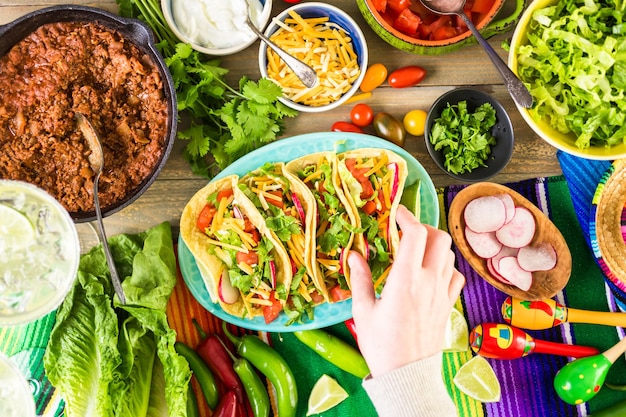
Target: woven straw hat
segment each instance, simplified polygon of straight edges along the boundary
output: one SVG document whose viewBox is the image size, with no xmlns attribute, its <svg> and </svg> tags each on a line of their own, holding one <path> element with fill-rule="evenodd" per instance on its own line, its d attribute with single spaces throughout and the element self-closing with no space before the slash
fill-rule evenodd
<svg viewBox="0 0 626 417">
<path fill-rule="evenodd" d="M 620 284 L 626 285 L 626 245 L 624 238 L 623 214 L 626 203 L 626 160 L 618 160 L 613 163 L 612 172 L 608 177 L 601 192 L 596 193 L 598 200 L 594 202 L 597 208 L 595 220 L 597 244 L 603 260 L 614 279 L 618 280 Z"/>
</svg>

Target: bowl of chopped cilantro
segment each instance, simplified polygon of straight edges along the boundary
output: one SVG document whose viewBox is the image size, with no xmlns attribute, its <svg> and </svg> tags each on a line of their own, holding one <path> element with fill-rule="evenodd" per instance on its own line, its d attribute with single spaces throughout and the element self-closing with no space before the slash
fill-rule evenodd
<svg viewBox="0 0 626 417">
<path fill-rule="evenodd" d="M 514 143 L 514 130 L 510 119 L 504 107 L 490 95 L 480 90 L 469 88 L 458 88 L 446 92 L 435 101 L 427 115 L 425 131 L 425 139 L 427 150 L 438 167 L 452 177 L 461 181 L 470 182 L 482 181 L 495 175 L 507 165 L 512 155 Z"/>
<path fill-rule="evenodd" d="M 626 157 L 626 36 L 625 14 L 623 3 L 612 0 L 535 0 L 530 4 L 520 20 L 511 41 L 508 63 L 511 68 L 529 88 L 535 103 L 531 109 L 518 108 L 523 118 L 539 137 L 558 149 L 587 159 L 610 160 Z"/>
</svg>

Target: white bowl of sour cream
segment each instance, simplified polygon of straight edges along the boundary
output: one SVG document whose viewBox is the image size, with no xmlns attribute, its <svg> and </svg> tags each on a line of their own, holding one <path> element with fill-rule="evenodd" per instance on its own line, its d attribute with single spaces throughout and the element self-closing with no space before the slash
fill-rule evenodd
<svg viewBox="0 0 626 417">
<path fill-rule="evenodd" d="M 269 20 L 272 8 L 272 0 L 161 0 L 161 6 L 165 19 L 173 32 L 182 42 L 188 43 L 196 50 L 208 55 L 227 55 L 236 53 L 246 48 L 256 41 L 257 37 L 246 24 L 246 8 L 244 2 L 248 3 L 251 20 L 261 32 Z"/>
</svg>

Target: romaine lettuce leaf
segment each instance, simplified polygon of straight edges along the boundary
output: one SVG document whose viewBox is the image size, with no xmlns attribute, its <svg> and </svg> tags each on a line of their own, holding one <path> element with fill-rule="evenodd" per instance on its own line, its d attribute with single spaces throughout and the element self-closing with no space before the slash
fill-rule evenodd
<svg viewBox="0 0 626 417">
<path fill-rule="evenodd" d="M 127 299 L 127 305 L 113 304 L 114 293 L 102 247 L 98 246 L 82 256 L 75 286 L 57 311 L 57 318 L 44 359 L 44 365 L 50 381 L 61 393 L 66 403 L 65 413 L 66 417 L 79 416 L 123 416 L 144 417 L 150 409 L 150 415 L 185 416 L 190 371 L 187 362 L 174 351 L 176 333 L 168 326 L 165 308 L 176 281 L 176 267 L 170 226 L 167 222 L 139 234 L 113 236 L 109 241 Z M 152 390 L 158 388 L 164 397 L 160 402 Z M 163 364 L 160 371 L 153 370 L 154 363 Z"/>
</svg>

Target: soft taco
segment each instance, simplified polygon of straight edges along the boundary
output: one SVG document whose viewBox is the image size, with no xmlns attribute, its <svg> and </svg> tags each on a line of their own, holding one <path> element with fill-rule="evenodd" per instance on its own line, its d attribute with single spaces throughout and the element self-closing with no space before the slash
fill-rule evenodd
<svg viewBox="0 0 626 417">
<path fill-rule="evenodd" d="M 357 215 L 357 226 L 362 230 L 355 235 L 353 248 L 358 251 L 366 258 L 371 270 L 376 291 L 380 293 L 396 253 L 400 239 L 395 217 L 408 172 L 407 162 L 395 153 L 385 149 L 365 148 L 346 152 L 337 155 L 337 173 L 348 204 Z"/>
<path fill-rule="evenodd" d="M 266 317 L 270 311 L 280 310 L 282 302 L 272 297 L 278 288 L 289 287 L 292 275 L 287 254 L 282 246 L 265 225 L 264 220 L 247 199 L 238 198 L 235 192 L 238 176 L 232 175 L 211 182 L 195 194 L 185 207 L 181 216 L 180 231 L 182 238 L 194 256 L 213 302 L 218 302 L 224 311 L 232 315 L 245 318 L 251 318 L 262 315 Z"/>
<path fill-rule="evenodd" d="M 306 318 L 313 319 L 313 307 L 325 301 L 323 295 L 316 285 L 314 275 L 310 267 L 314 253 L 314 232 L 309 225 L 314 214 L 315 205 L 310 191 L 297 178 L 285 171 L 285 163 L 268 163 L 240 178 L 236 192 L 248 198 L 264 219 L 265 224 L 274 237 L 283 244 L 286 249 L 292 270 L 291 284 L 276 292 L 276 298 L 283 302 L 283 311 L 290 317 L 289 324 Z"/>
<path fill-rule="evenodd" d="M 346 255 L 351 248 L 354 240 L 355 233 L 358 233 L 356 211 L 346 204 L 346 200 L 337 173 L 336 154 L 332 152 L 320 152 L 301 157 L 286 164 L 287 171 L 300 179 L 311 192 L 316 204 L 314 208 L 316 213 L 310 220 L 310 230 L 315 231 L 314 248 L 314 254 L 310 268 L 313 272 L 319 289 L 329 301 L 339 301 L 351 297 L 349 274 Z"/>
</svg>

